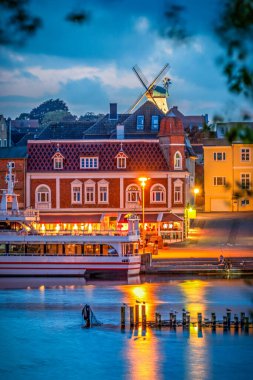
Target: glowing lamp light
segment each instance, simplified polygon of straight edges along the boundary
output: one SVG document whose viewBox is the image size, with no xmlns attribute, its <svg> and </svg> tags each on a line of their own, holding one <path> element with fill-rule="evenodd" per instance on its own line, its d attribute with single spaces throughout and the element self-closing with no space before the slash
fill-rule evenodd
<svg viewBox="0 0 253 380">
<path fill-rule="evenodd" d="M 195 195 L 199 194 L 200 191 L 199 188 L 194 188 L 193 192 L 194 192 Z"/>
<path fill-rule="evenodd" d="M 73 230 L 77 230 L 78 229 L 77 224 L 74 224 L 73 229 Z"/>
<path fill-rule="evenodd" d="M 88 225 L 88 232 L 92 232 L 92 224 L 90 222 Z"/>
<path fill-rule="evenodd" d="M 58 233 L 60 230 L 60 225 L 58 223 L 55 228 L 55 229 Z"/>
<path fill-rule="evenodd" d="M 45 230 L 45 226 L 46 225 L 42 224 L 41 229 L 41 230 L 44 234 Z"/>
</svg>

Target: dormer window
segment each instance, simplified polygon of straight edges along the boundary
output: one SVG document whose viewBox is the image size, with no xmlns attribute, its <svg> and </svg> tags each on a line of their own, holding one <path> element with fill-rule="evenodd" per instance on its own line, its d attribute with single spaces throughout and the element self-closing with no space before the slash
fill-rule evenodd
<svg viewBox="0 0 253 380">
<path fill-rule="evenodd" d="M 98 169 L 99 163 L 98 157 L 81 157 L 80 160 L 80 168 L 83 169 Z"/>
<path fill-rule="evenodd" d="M 58 149 L 57 151 L 52 158 L 53 158 L 54 162 L 54 169 L 57 170 L 62 170 L 63 168 L 64 157 L 59 151 Z"/>
<path fill-rule="evenodd" d="M 117 159 L 117 168 L 120 169 L 125 169 L 126 167 L 126 161 L 128 157 L 123 151 L 122 149 L 122 145 L 121 143 L 121 148 L 119 152 L 116 156 L 115 158 Z"/>
<path fill-rule="evenodd" d="M 151 119 L 151 130 L 156 130 L 156 132 L 159 128 L 159 117 L 155 115 L 153 115 Z"/>
<path fill-rule="evenodd" d="M 141 115 L 137 116 L 137 130 L 143 130 L 144 128 L 144 115 Z"/>
</svg>

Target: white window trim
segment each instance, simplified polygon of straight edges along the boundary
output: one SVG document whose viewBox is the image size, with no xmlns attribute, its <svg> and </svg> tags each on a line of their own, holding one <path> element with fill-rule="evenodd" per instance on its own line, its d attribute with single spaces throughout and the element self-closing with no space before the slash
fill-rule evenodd
<svg viewBox="0 0 253 380">
<path fill-rule="evenodd" d="M 80 169 L 88 169 L 86 170 L 93 169 L 99 169 L 99 158 L 96 156 L 83 156 L 81 157 L 80 158 Z M 89 164 L 86 167 L 86 162 Z M 95 162 L 97 162 L 97 164 L 95 167 Z M 85 160 L 89 160 L 87 161 Z M 91 162 L 91 166 L 90 164 Z"/>
<path fill-rule="evenodd" d="M 54 169 L 57 170 L 62 170 L 63 168 L 63 157 L 54 157 Z M 61 167 L 57 167 L 57 162 L 62 164 L 59 166 Z"/>
<path fill-rule="evenodd" d="M 174 182 L 173 187 L 173 192 L 174 204 L 182 204 L 183 200 L 183 181 L 182 181 L 178 179 Z M 180 195 L 179 200 L 176 200 L 176 196 L 175 196 L 177 192 L 176 191 L 176 187 L 179 187 L 180 189 L 180 193 L 179 193 Z"/>
<path fill-rule="evenodd" d="M 107 181 L 103 180 L 102 180 L 98 182 L 98 203 L 101 204 L 108 204 L 109 202 L 109 183 Z M 102 187 L 106 187 L 107 199 L 106 201 L 101 201 L 100 199 L 101 189 Z"/>
<path fill-rule="evenodd" d="M 218 162 L 225 161 L 226 161 L 226 152 L 222 151 L 218 151 L 213 153 L 213 157 L 214 161 L 220 161 Z M 217 156 L 218 154 L 222 154 L 222 159 L 220 160 L 218 160 Z"/>
<path fill-rule="evenodd" d="M 222 176 L 216 176 L 214 177 L 213 178 L 213 186 L 217 187 L 218 186 L 225 186 L 226 184 L 226 177 Z M 218 183 L 217 179 L 220 178 L 222 178 L 222 184 L 218 184 L 217 181 Z"/>
<path fill-rule="evenodd" d="M 84 203 L 87 204 L 95 204 L 96 202 L 96 195 L 95 186 L 95 182 L 91 180 L 89 180 L 85 182 L 84 187 Z M 93 189 L 93 201 L 91 201 L 87 200 L 87 189 L 88 187 L 92 187 Z"/>
<path fill-rule="evenodd" d="M 244 173 L 240 173 L 241 184 L 241 188 L 245 190 L 251 190 L 252 185 L 251 184 L 251 173 L 246 172 Z M 243 176 L 247 177 L 249 180 L 249 187 L 243 187 Z M 245 183 L 246 185 L 246 180 Z"/>
<path fill-rule="evenodd" d="M 117 157 L 117 168 L 120 169 L 125 169 L 126 167 L 126 157 Z M 120 161 L 122 163 L 124 163 L 124 165 L 120 165 Z"/>
<path fill-rule="evenodd" d="M 242 163 L 249 162 L 251 161 L 251 149 L 247 147 L 248 148 L 241 148 L 240 151 L 240 159 Z M 247 161 L 246 159 L 244 160 L 242 159 L 243 149 L 244 151 L 247 150 L 248 152 L 249 158 Z M 245 155 L 248 153 L 244 152 Z"/>
<path fill-rule="evenodd" d="M 49 186 L 45 184 L 41 184 L 37 186 L 35 190 L 35 208 L 51 208 L 51 190 Z M 42 201 L 41 198 L 42 197 L 38 195 L 43 193 L 47 193 L 48 194 L 48 198 L 46 201 Z M 41 188 L 44 187 L 49 191 L 46 192 L 42 192 L 38 190 Z M 39 206 L 41 205 L 42 207 Z"/>
<path fill-rule="evenodd" d="M 166 202 L 166 191 L 165 187 L 161 184 L 159 183 L 157 183 L 153 185 L 150 190 L 150 203 L 155 204 L 167 203 Z M 162 188 L 163 189 L 159 192 L 163 193 L 163 200 L 157 201 L 153 199 L 155 197 L 153 196 L 155 192 L 158 192 L 154 190 L 156 186 L 157 188 L 158 186 Z"/>
<path fill-rule="evenodd" d="M 178 151 L 176 151 L 174 155 L 174 170 L 182 170 L 182 154 Z M 179 165 L 177 165 L 177 161 L 179 160 Z M 181 156 L 177 158 L 176 156 L 178 155 Z"/>
<path fill-rule="evenodd" d="M 135 204 L 139 202 L 141 200 L 142 202 L 142 194 L 141 189 L 139 185 L 135 183 L 131 183 L 133 184 L 128 185 L 126 189 L 126 201 L 129 203 Z M 129 200 L 129 189 L 133 186 L 137 188 L 138 189 L 134 192 L 136 193 L 136 197 L 137 199 L 135 201 L 131 200 Z"/>
<path fill-rule="evenodd" d="M 78 180 L 76 180 L 71 183 L 71 204 L 82 204 L 82 182 Z M 79 187 L 80 191 L 80 200 L 78 201 L 74 200 L 74 189 L 75 187 Z"/>
</svg>

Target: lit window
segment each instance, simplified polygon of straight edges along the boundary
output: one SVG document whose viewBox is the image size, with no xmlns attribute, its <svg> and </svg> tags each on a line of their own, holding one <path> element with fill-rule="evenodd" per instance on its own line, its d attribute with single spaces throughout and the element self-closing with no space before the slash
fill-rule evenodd
<svg viewBox="0 0 253 380">
<path fill-rule="evenodd" d="M 2 139 L 0 139 L 0 147 L 2 147 Z"/>
<path fill-rule="evenodd" d="M 249 190 L 251 186 L 250 183 L 250 174 L 246 173 L 242 173 L 241 176 L 241 185 L 242 189 L 244 189 Z"/>
<path fill-rule="evenodd" d="M 7 147 L 7 139 L 4 139 L 4 145 L 2 146 Z"/>
<path fill-rule="evenodd" d="M 182 156 L 180 152 L 176 152 L 174 156 L 174 169 L 177 170 L 181 170 L 182 168 Z"/>
<path fill-rule="evenodd" d="M 214 160 L 217 161 L 222 161 L 226 160 L 226 153 L 224 152 L 214 152 Z"/>
<path fill-rule="evenodd" d="M 127 200 L 128 202 L 133 203 L 139 202 L 141 198 L 140 193 L 140 188 L 136 185 L 130 185 L 127 189 Z"/>
<path fill-rule="evenodd" d="M 222 186 L 226 185 L 226 177 L 214 177 L 214 186 Z"/>
<path fill-rule="evenodd" d="M 137 116 L 137 130 L 143 130 L 144 128 L 144 115 L 141 115 Z"/>
<path fill-rule="evenodd" d="M 159 126 L 159 118 L 160 117 L 156 116 L 153 115 L 151 119 L 151 129 L 154 130 L 158 130 Z"/>
<path fill-rule="evenodd" d="M 92 181 L 87 181 L 85 184 L 85 203 L 95 203 L 95 183 Z"/>
<path fill-rule="evenodd" d="M 154 185 L 151 189 L 151 203 L 160 203 L 165 202 L 165 190 L 164 186 L 160 185 Z"/>
<path fill-rule="evenodd" d="M 81 157 L 80 160 L 80 168 L 83 169 L 97 169 L 98 167 L 98 157 Z"/>
<path fill-rule="evenodd" d="M 250 161 L 250 149 L 248 148 L 242 148 L 241 151 L 241 161 Z"/>
</svg>

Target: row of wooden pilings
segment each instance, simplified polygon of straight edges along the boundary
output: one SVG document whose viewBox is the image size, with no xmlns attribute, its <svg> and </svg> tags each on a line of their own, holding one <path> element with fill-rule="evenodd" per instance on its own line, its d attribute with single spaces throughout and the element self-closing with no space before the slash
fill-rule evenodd
<svg viewBox="0 0 253 380">
<path fill-rule="evenodd" d="M 228 328 L 232 327 L 237 328 L 243 328 L 247 329 L 253 326 L 252 322 L 250 322 L 249 317 L 243 312 L 240 313 L 240 317 L 236 314 L 234 314 L 234 320 L 231 319 L 231 311 L 227 311 L 226 315 L 224 315 L 222 320 L 217 320 L 215 313 L 211 313 L 211 319 L 205 318 L 202 317 L 202 313 L 197 313 L 197 321 L 191 321 L 191 317 L 189 312 L 185 311 L 182 312 L 182 320 L 178 320 L 175 312 L 169 312 L 169 320 L 162 320 L 161 314 L 157 312 L 155 314 L 155 319 L 152 321 L 147 321 L 146 312 L 146 305 L 144 304 L 141 305 L 137 304 L 134 306 L 129 306 L 129 312 L 130 320 L 129 318 L 130 328 L 135 327 L 140 325 L 144 326 L 155 327 L 163 327 L 161 326 L 175 327 L 179 326 L 188 327 L 191 325 L 198 326 L 199 328 L 206 327 L 210 327 L 214 328 L 219 327 Z M 126 310 L 127 306 L 125 305 L 121 307 L 121 326 L 123 329 L 126 325 Z"/>
</svg>

